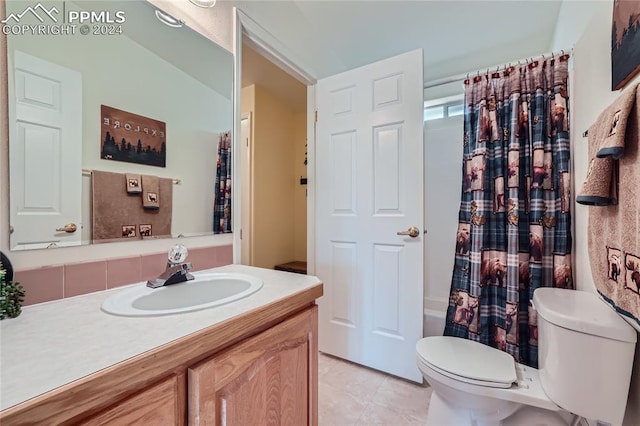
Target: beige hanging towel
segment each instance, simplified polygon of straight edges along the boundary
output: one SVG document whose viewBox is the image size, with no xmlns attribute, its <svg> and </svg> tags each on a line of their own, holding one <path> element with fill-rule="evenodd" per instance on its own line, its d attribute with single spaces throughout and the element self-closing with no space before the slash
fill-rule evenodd
<svg viewBox="0 0 640 426">
<path fill-rule="evenodd" d="M 132 194 L 139 194 L 142 192 L 141 175 L 133 173 L 126 173 L 126 183 L 125 181 L 127 193 Z"/>
<path fill-rule="evenodd" d="M 636 102 L 637 89 L 638 85 L 625 90 L 614 103 L 602 113 L 604 115 L 597 120 L 604 126 L 600 129 L 604 132 L 600 135 L 601 140 L 597 154 L 597 158 L 611 157 L 615 159 L 621 158 L 624 154 L 627 127 L 630 116 L 634 111 L 634 106 Z"/>
<path fill-rule="evenodd" d="M 580 192 L 576 198 L 576 202 L 580 204 L 595 206 L 605 206 L 617 204 L 617 177 L 615 173 L 618 165 L 616 160 L 611 157 L 603 157 L 601 158 L 596 155 L 600 146 L 599 144 L 604 126 L 600 126 L 602 122 L 598 121 L 588 129 L 589 145 L 589 154 L 591 158 L 586 179 Z"/>
<path fill-rule="evenodd" d="M 599 118 L 597 124 L 602 138 L 591 138 L 591 128 L 589 132 L 589 151 L 593 162 L 607 160 L 611 162 L 611 182 L 617 181 L 618 195 L 617 205 L 589 206 L 588 249 L 592 274 L 597 290 L 609 304 L 619 312 L 640 324 L 640 141 L 640 92 L 636 86 L 625 91 L 615 103 L 606 110 L 606 115 Z M 600 178 L 607 179 L 607 166 L 594 166 L 593 166 L 582 193 L 587 192 L 591 181 L 591 187 L 595 187 L 594 178 L 597 172 L 603 173 Z M 620 159 L 594 157 L 601 152 L 603 147 L 605 152 L 622 152 Z M 617 142 L 611 144 L 610 133 L 614 127 Z M 634 97 L 633 103 L 626 100 L 630 92 Z M 620 105 L 628 106 L 628 110 L 619 109 Z M 619 110 L 618 121 L 614 126 L 615 118 Z"/>
<path fill-rule="evenodd" d="M 126 175 L 122 173 L 117 173 L 92 170 L 92 203 L 92 242 L 101 243 L 146 238 L 165 238 L 171 236 L 173 185 L 172 180 L 168 178 L 159 178 L 159 192 L 162 196 L 163 203 L 161 209 L 144 209 L 140 200 L 139 196 L 133 196 L 126 191 Z"/>
<path fill-rule="evenodd" d="M 619 165 L 618 161 L 624 154 L 629 122 L 636 110 L 637 85 L 629 88 L 623 93 L 608 107 L 602 112 L 588 131 L 590 162 L 587 176 L 581 191 L 576 198 L 576 202 L 581 204 L 599 206 L 615 205 L 618 201 L 618 173 Z"/>
<path fill-rule="evenodd" d="M 146 209 L 160 209 L 159 177 L 147 175 L 142 175 L 141 178 L 142 183 L 142 187 L 143 207 Z"/>
</svg>

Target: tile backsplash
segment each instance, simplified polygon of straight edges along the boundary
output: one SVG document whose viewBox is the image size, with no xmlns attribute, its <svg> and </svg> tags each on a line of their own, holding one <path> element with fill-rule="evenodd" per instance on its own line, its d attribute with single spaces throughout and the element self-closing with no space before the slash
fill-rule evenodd
<svg viewBox="0 0 640 426">
<path fill-rule="evenodd" d="M 26 292 L 24 305 L 30 305 L 104 290 L 141 281 L 145 281 L 160 274 L 165 270 L 167 256 L 165 252 L 145 255 L 133 256 L 103 260 L 42 267 L 15 271 L 14 280 L 20 282 Z M 232 245 L 189 249 L 187 261 L 192 263 L 194 271 L 202 270 L 232 264 L 233 252 Z"/>
</svg>

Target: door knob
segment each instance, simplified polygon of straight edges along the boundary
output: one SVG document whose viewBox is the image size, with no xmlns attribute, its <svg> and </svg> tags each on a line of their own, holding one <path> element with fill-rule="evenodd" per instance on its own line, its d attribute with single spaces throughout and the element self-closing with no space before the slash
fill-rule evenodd
<svg viewBox="0 0 640 426">
<path fill-rule="evenodd" d="M 77 229 L 77 228 L 76 224 L 72 223 L 69 223 L 60 228 L 56 228 L 56 231 L 61 232 L 74 233 Z"/>
<path fill-rule="evenodd" d="M 420 232 L 418 228 L 414 226 L 411 226 L 407 231 L 397 232 L 397 235 L 407 235 L 412 238 L 415 238 L 419 236 Z"/>
</svg>

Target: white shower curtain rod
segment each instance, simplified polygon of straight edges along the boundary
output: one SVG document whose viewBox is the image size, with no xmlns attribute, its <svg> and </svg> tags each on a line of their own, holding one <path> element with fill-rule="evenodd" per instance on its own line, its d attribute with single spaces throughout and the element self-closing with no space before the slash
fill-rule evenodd
<svg viewBox="0 0 640 426">
<path fill-rule="evenodd" d="M 435 87 L 459 81 L 463 81 L 471 76 L 488 73 L 490 71 L 494 69 L 498 70 L 498 71 L 506 69 L 508 66 L 520 63 L 527 63 L 533 60 L 537 60 L 545 58 L 557 57 L 566 53 L 573 53 L 573 48 L 565 50 L 561 50 L 560 52 L 551 52 L 538 55 L 534 58 L 530 57 L 513 60 L 505 64 L 495 65 L 485 68 L 487 69 L 475 70 L 475 71 L 442 78 L 426 82 L 424 85 L 424 89 Z"/>
</svg>

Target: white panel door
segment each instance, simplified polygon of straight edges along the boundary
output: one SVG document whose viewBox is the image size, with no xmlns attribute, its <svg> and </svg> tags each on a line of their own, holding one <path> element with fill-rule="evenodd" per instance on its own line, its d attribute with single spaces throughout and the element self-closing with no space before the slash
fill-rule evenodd
<svg viewBox="0 0 640 426">
<path fill-rule="evenodd" d="M 316 274 L 324 283 L 325 294 L 320 300 L 319 349 L 323 352 L 418 382 L 423 381 L 415 360 L 415 342 L 422 338 L 423 310 L 423 99 L 423 63 L 422 50 L 417 50 L 321 80 L 317 83 L 316 174 Z M 396 233 L 415 226 L 421 234 L 414 238 Z"/>
<path fill-rule="evenodd" d="M 82 86 L 80 73 L 15 50 L 13 58 L 13 82 L 10 86 L 9 118 L 10 124 L 10 219 L 13 232 L 10 237 L 11 250 L 19 250 L 29 248 L 45 248 L 53 243 L 57 246 L 79 245 L 81 241 L 82 145 Z M 67 224 L 76 224 L 76 232 L 55 231 Z"/>
</svg>

